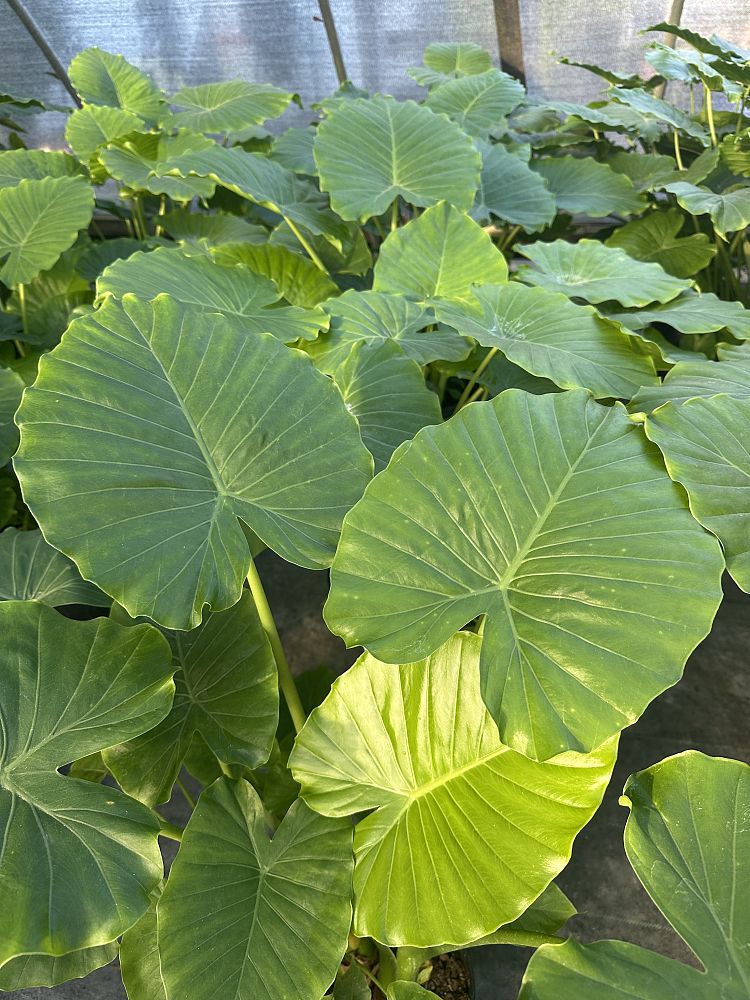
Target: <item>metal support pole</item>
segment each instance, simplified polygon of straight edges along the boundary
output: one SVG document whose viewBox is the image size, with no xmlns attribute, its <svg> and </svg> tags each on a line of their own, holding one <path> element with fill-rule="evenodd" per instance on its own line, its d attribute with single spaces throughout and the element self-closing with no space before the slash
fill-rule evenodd
<svg viewBox="0 0 750 1000">
<path fill-rule="evenodd" d="M 496 26 L 501 65 L 503 70 L 516 78 L 525 86 L 525 71 L 520 14 L 519 0 L 493 0 Z"/>
<path fill-rule="evenodd" d="M 348 79 L 344 63 L 338 36 L 330 4 L 327 0 L 319 0 L 318 4 L 326 32 L 330 49 L 339 83 L 342 84 Z"/>
<path fill-rule="evenodd" d="M 82 104 L 73 87 L 65 69 L 32 17 L 20 0 L 7 0 L 10 7 L 24 26 L 51 67 L 54 74 L 77 104 L 80 108 Z"/>
</svg>

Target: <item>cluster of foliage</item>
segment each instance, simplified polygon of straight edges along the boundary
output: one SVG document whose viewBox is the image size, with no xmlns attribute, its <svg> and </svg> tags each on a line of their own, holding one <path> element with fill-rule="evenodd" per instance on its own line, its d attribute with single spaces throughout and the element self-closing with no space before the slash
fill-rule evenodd
<svg viewBox="0 0 750 1000">
<path fill-rule="evenodd" d="M 615 763 L 619 733 L 680 677 L 688 655 L 712 628 L 724 569 L 750 590 L 750 363 L 746 228 L 750 222 L 750 51 L 680 30 L 686 48 L 649 47 L 650 80 L 586 66 L 610 85 L 594 103 L 534 102 L 474 44 L 432 44 L 411 75 L 427 94 L 420 102 L 367 94 L 348 84 L 316 106 L 313 125 L 266 131 L 297 98 L 275 87 L 237 81 L 184 88 L 170 98 L 124 58 L 91 48 L 74 58 L 69 74 L 83 105 L 67 115 L 67 152 L 25 148 L 21 125 L 41 102 L 0 97 L 0 526 L 0 814 L 0 990 L 59 983 L 109 963 L 117 953 L 130 1000 L 300 1000 L 422 997 L 431 959 L 445 949 L 491 942 L 537 946 L 522 989 L 523 1000 L 746 998 L 750 979 L 750 768 L 688 751 L 630 777 L 625 851 L 645 888 L 703 963 L 703 972 L 620 941 L 583 945 L 558 935 L 574 908 L 553 882 L 601 800 Z M 341 678 L 316 669 L 294 684 L 254 559 L 266 547 L 294 565 L 332 572 L 326 625 L 364 653 Z M 159 816 L 185 769 L 204 787 L 184 832 Z M 658 96 L 664 80 L 689 85 L 689 112 Z M 158 837 L 181 842 L 166 882 Z M 78 603 L 101 611 L 79 622 L 57 610 Z"/>
</svg>

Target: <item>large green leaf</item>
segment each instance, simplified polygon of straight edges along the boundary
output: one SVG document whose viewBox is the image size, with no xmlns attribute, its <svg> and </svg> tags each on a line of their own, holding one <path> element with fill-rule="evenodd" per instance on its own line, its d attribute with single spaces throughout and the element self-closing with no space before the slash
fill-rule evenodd
<svg viewBox="0 0 750 1000">
<path fill-rule="evenodd" d="M 111 943 L 70 952 L 60 956 L 54 956 L 39 954 L 27 954 L 10 960 L 0 968 L 0 991 L 13 991 L 35 987 L 52 987 L 74 979 L 79 979 L 108 964 L 116 958 L 118 953 L 118 943 L 116 940 Z"/>
<path fill-rule="evenodd" d="M 268 237 L 267 230 L 261 226 L 248 222 L 244 217 L 219 212 L 210 214 L 182 210 L 169 213 L 161 218 L 160 223 L 174 239 L 188 243 L 205 243 L 212 247 L 228 243 L 264 243 Z"/>
<path fill-rule="evenodd" d="M 704 127 L 674 105 L 655 96 L 642 88 L 630 88 L 614 87 L 609 92 L 609 96 L 616 101 L 622 103 L 647 116 L 663 122 L 673 128 L 681 131 L 699 140 L 702 145 L 706 147 L 710 144 L 709 134 Z"/>
<path fill-rule="evenodd" d="M 470 42 L 452 43 L 435 42 L 428 45 L 423 54 L 423 66 L 413 68 L 407 71 L 418 83 L 428 86 L 439 84 L 448 80 L 485 73 L 492 68 L 492 61 L 489 53 L 479 45 Z"/>
<path fill-rule="evenodd" d="M 750 768 L 740 761 L 709 757 L 689 750 L 632 776 L 625 787 L 625 802 L 632 809 L 625 830 L 625 847 L 631 864 L 649 895 L 699 959 L 705 972 L 626 942 L 602 941 L 583 946 L 572 940 L 560 945 L 545 945 L 536 952 L 527 970 L 519 1000 L 667 1000 L 745 1000 L 750 989 L 750 898 L 745 890 L 750 873 L 750 832 L 746 821 L 750 810 Z"/>
<path fill-rule="evenodd" d="M 439 359 L 461 360 L 466 357 L 470 349 L 468 342 L 446 327 L 425 331 L 426 326 L 434 325 L 434 313 L 424 306 L 409 299 L 403 295 L 384 292 L 351 290 L 326 302 L 323 307 L 330 318 L 330 328 L 306 348 L 318 368 L 331 374 L 345 361 L 353 345 L 361 341 L 376 342 L 393 339 L 410 358 L 423 365 Z"/>
<path fill-rule="evenodd" d="M 180 130 L 173 135 L 163 133 L 131 134 L 107 145 L 99 154 L 99 159 L 110 175 L 125 184 L 125 194 L 147 191 L 153 194 L 166 194 L 175 201 L 190 202 L 194 197 L 211 198 L 216 186 L 213 180 L 200 177 L 170 176 L 172 165 L 185 157 L 211 149 L 215 145 L 213 141 L 199 134 L 185 130 Z"/>
<path fill-rule="evenodd" d="M 314 569 L 328 565 L 335 550 L 343 514 L 360 495 L 371 473 L 372 461 L 361 442 L 355 418 L 348 413 L 338 391 L 300 352 L 291 351 L 269 334 L 247 334 L 220 315 L 189 310 L 164 294 L 148 304 L 126 294 L 121 303 L 113 300 L 71 324 L 60 346 L 42 359 L 35 386 L 27 391 L 18 416 L 22 442 L 15 461 L 25 498 L 51 543 L 75 560 L 85 577 L 93 580 L 135 616 L 147 615 L 167 627 L 187 629 L 199 624 L 204 604 L 221 611 L 237 602 L 251 557 L 238 517 L 285 559 Z"/>
<path fill-rule="evenodd" d="M 39 953 L 60 956 L 74 950 L 107 944 L 133 924 L 147 908 L 149 891 L 161 878 L 162 864 L 157 842 L 159 824 L 154 814 L 116 789 L 63 776 L 58 769 L 70 761 L 152 728 L 168 712 L 174 690 L 168 646 L 156 630 L 146 625 L 127 630 L 105 619 L 73 623 L 41 603 L 0 602 L 3 670 L 0 684 L 3 724 L 2 761 L 0 765 L 0 812 L 4 834 L 0 863 L 4 905 L 0 913 L 0 965 L 19 955 Z"/>
<path fill-rule="evenodd" d="M 254 272 L 272 279 L 282 297 L 293 305 L 309 310 L 330 297 L 338 294 L 339 290 L 332 280 L 308 258 L 283 246 L 265 242 L 261 244 L 244 242 L 224 244 L 216 249 L 213 257 L 221 264 L 242 264 Z M 308 320 L 314 318 L 319 327 L 327 327 L 327 321 L 317 313 L 308 313 Z M 303 333 L 302 337 L 310 337 Z"/>
<path fill-rule="evenodd" d="M 593 303 L 615 300 L 626 306 L 644 306 L 652 302 L 667 302 L 689 287 L 691 282 L 668 275 L 657 263 L 647 263 L 635 260 L 623 250 L 589 239 L 582 239 L 577 244 L 559 240 L 522 245 L 518 250 L 536 265 L 536 269 L 523 268 L 522 280 Z"/>
<path fill-rule="evenodd" d="M 85 172 L 75 158 L 64 152 L 51 151 L 40 149 L 14 149 L 0 152 L 0 189 L 7 187 L 14 187 L 23 179 L 41 179 L 49 177 L 74 176 Z"/>
<path fill-rule="evenodd" d="M 502 745 L 495 725 L 481 701 L 479 679 L 480 637 L 460 632 L 427 659 L 403 666 L 381 663 L 367 653 L 336 682 L 324 704 L 312 712 L 296 743 L 289 762 L 306 803 L 329 817 L 370 812 L 355 828 L 355 933 L 390 944 L 426 947 L 447 941 L 458 945 L 474 941 L 518 917 L 567 863 L 575 837 L 599 805 L 614 764 L 616 740 L 590 755 L 569 753 L 540 765 Z"/>
<path fill-rule="evenodd" d="M 637 193 L 630 179 L 621 173 L 617 173 L 607 164 L 598 162 L 590 157 L 582 158 L 566 156 L 534 160 L 532 166 L 547 182 L 549 189 L 556 199 L 558 210 L 598 218 L 613 214 L 626 216 L 642 211 L 645 206 L 644 198 Z"/>
<path fill-rule="evenodd" d="M 678 169 L 674 157 L 662 154 L 642 153 L 635 155 L 628 151 L 620 149 L 607 158 L 607 162 L 616 172 L 627 175 L 638 192 L 649 192 L 664 183 L 678 179 Z"/>
<path fill-rule="evenodd" d="M 691 215 L 710 215 L 716 232 L 725 238 L 727 233 L 743 230 L 750 224 L 750 190 L 744 186 L 722 193 L 716 193 L 707 188 L 684 182 L 678 182 L 665 185 L 665 190 L 674 195 L 682 208 Z"/>
<path fill-rule="evenodd" d="M 618 229 L 604 242 L 608 246 L 622 249 L 630 256 L 640 261 L 657 263 L 669 274 L 679 278 L 689 278 L 707 266 L 716 254 L 716 248 L 704 233 L 695 233 L 687 237 L 677 236 L 685 222 L 684 216 L 674 208 L 665 211 L 653 212 Z"/>
<path fill-rule="evenodd" d="M 39 601 L 54 607 L 77 604 L 107 608 L 111 602 L 97 587 L 81 578 L 76 567 L 69 559 L 46 542 L 39 530 L 21 531 L 14 528 L 8 528 L 0 534 L 0 601 L 14 600 Z"/>
<path fill-rule="evenodd" d="M 678 680 L 687 656 L 708 631 L 720 599 L 723 562 L 718 542 L 693 521 L 680 489 L 671 482 L 657 452 L 620 406 L 602 407 L 581 390 L 537 396 L 509 389 L 491 402 L 468 405 L 443 426 L 422 429 L 412 443 L 402 446 L 347 516 L 331 574 L 332 588 L 324 613 L 331 630 L 389 663 L 423 658 L 476 615 L 485 614 L 481 691 L 507 745 L 542 760 L 566 749 L 589 750 L 637 719 L 651 699 Z"/>
<path fill-rule="evenodd" d="M 482 228 L 446 201 L 428 210 L 389 236 L 382 245 L 374 270 L 373 288 L 377 291 L 407 295 L 428 302 L 433 299 L 470 299 L 471 286 L 477 284 L 495 284 L 507 281 L 508 272 L 506 260 Z"/>
<path fill-rule="evenodd" d="M 73 244 L 80 230 L 89 225 L 94 205 L 92 186 L 82 177 L 62 176 L 33 180 L 22 180 L 14 187 L 0 188 L 0 259 L 6 258 L 0 270 L 0 281 L 10 286 L 28 282 L 41 271 L 51 268 L 63 252 Z"/>
<path fill-rule="evenodd" d="M 556 213 L 556 201 L 543 178 L 518 156 L 499 144 L 484 147 L 482 154 L 482 170 L 472 216 L 480 221 L 488 220 L 492 216 L 521 227 L 529 232 L 543 228 L 552 222 Z"/>
<path fill-rule="evenodd" d="M 524 99 L 525 88 L 511 76 L 493 67 L 483 73 L 447 81 L 432 89 L 425 102 L 426 106 L 434 112 L 447 115 L 470 135 L 481 136 L 504 129 L 504 118 Z"/>
<path fill-rule="evenodd" d="M 238 330 L 247 333 L 270 333 L 286 344 L 300 339 L 314 339 L 320 329 L 327 326 L 327 315 L 320 309 L 305 310 L 295 306 L 278 305 L 280 294 L 275 282 L 238 264 L 222 267 L 204 257 L 188 257 L 171 248 L 160 248 L 149 253 L 139 252 L 108 267 L 96 282 L 99 297 L 112 296 L 118 300 L 130 292 L 145 299 L 152 298 L 164 292 L 194 311 L 219 313 L 233 320 Z"/>
<path fill-rule="evenodd" d="M 357 418 L 364 444 L 374 457 L 376 472 L 380 471 L 388 462 L 394 450 L 403 442 L 411 439 L 421 427 L 442 422 L 442 416 L 438 396 L 426 386 L 420 366 L 393 340 L 371 342 L 361 341 L 353 345 L 347 358 L 335 371 L 334 378 L 348 408 Z"/>
<path fill-rule="evenodd" d="M 314 234 L 319 234 L 340 247 L 350 234 L 348 228 L 331 210 L 327 199 L 316 187 L 265 156 L 246 152 L 239 147 L 227 148 L 215 144 L 201 152 L 188 153 L 165 164 L 164 171 L 173 175 L 207 177 L 226 188 L 281 215 L 289 222 L 303 227 Z"/>
<path fill-rule="evenodd" d="M 750 311 L 736 300 L 722 300 L 710 292 L 699 293 L 691 289 L 661 305 L 655 304 L 635 312 L 611 314 L 611 318 L 633 329 L 641 329 L 651 324 L 658 323 L 666 324 L 684 334 L 698 334 L 726 329 L 738 340 L 750 339 Z"/>
<path fill-rule="evenodd" d="M 224 612 L 209 614 L 200 626 L 188 632 L 168 631 L 166 637 L 171 644 L 175 674 L 176 692 L 171 711 L 159 725 L 147 733 L 105 751 L 103 760 L 125 792 L 152 806 L 169 800 L 176 780 L 195 733 L 199 733 L 218 760 L 226 764 L 237 764 L 254 768 L 268 761 L 278 721 L 278 684 L 274 657 L 250 593 L 246 590 L 239 602 Z"/>
<path fill-rule="evenodd" d="M 0 466 L 5 465 L 11 458 L 15 452 L 18 444 L 18 430 L 14 422 L 14 415 L 20 403 L 25 386 L 23 381 L 17 373 L 10 369 L 0 368 Z"/>
<path fill-rule="evenodd" d="M 679 403 L 697 397 L 710 397 L 722 393 L 727 393 L 736 399 L 750 399 L 750 345 L 735 345 L 723 344 L 718 347 L 719 362 L 713 362 L 698 354 L 694 360 L 678 362 L 667 374 L 660 386 L 644 387 L 634 396 L 629 407 L 634 412 L 641 411 L 650 412 L 668 401 Z"/>
<path fill-rule="evenodd" d="M 291 127 L 274 139 L 269 155 L 283 166 L 297 173 L 314 176 L 317 172 L 313 151 L 316 129 L 310 125 L 306 127 Z"/>
<path fill-rule="evenodd" d="M 365 275 L 372 267 L 372 255 L 364 236 L 364 230 L 355 223 L 344 223 L 339 220 L 336 224 L 336 229 L 341 235 L 339 248 L 324 235 L 309 236 L 308 240 L 330 274 L 355 275 Z M 281 222 L 271 233 L 269 239 L 270 244 L 283 246 L 299 255 L 301 242 L 286 222 Z"/>
<path fill-rule="evenodd" d="M 238 79 L 183 88 L 171 98 L 171 103 L 180 110 L 170 115 L 167 123 L 171 126 L 182 127 L 205 133 L 225 133 L 240 132 L 253 125 L 258 125 L 268 119 L 280 116 L 290 103 L 294 95 L 270 84 L 251 83 Z"/>
<path fill-rule="evenodd" d="M 738 399 L 726 394 L 704 398 L 692 398 L 680 404 L 669 402 L 657 409 L 646 421 L 646 432 L 662 451 L 669 474 L 686 489 L 692 513 L 700 523 L 715 533 L 722 543 L 729 571 L 743 591 L 750 592 L 750 534 L 747 529 L 750 518 L 750 452 L 748 448 L 748 429 L 750 425 L 750 391 L 746 398 Z"/>
<path fill-rule="evenodd" d="M 346 949 L 351 917 L 352 828 L 348 821 L 318 817 L 301 800 L 293 805 L 270 840 L 268 820 L 256 791 L 246 782 L 221 779 L 205 790 L 184 834 L 181 847 L 157 909 L 161 969 L 168 996 L 191 1000 L 229 996 L 242 1000 L 318 1000 L 331 983 Z"/>
<path fill-rule="evenodd" d="M 153 120 L 159 116 L 163 102 L 163 94 L 150 78 L 131 64 L 120 55 L 115 55 L 92 46 L 82 51 L 73 59 L 68 70 L 70 79 L 82 100 L 87 104 L 101 105 L 126 110 L 144 119 Z"/>
<path fill-rule="evenodd" d="M 444 200 L 463 210 L 471 208 L 479 179 L 480 157 L 469 137 L 453 122 L 412 101 L 399 102 L 390 97 L 377 97 L 345 102 L 319 125 L 314 150 L 322 189 L 330 194 L 332 207 L 344 219 L 364 221 L 386 211 L 398 196 L 415 206 L 431 206 Z"/>
<path fill-rule="evenodd" d="M 75 110 L 67 120 L 65 132 L 66 140 L 73 151 L 82 160 L 87 161 L 104 145 L 123 136 L 146 129 L 145 123 L 139 116 L 121 108 L 106 107 L 92 104 Z"/>
<path fill-rule="evenodd" d="M 127 992 L 129 1000 L 168 1000 L 166 990 L 162 976 L 158 946 L 156 904 L 162 888 L 158 886 L 153 893 L 150 907 L 142 917 L 123 935 L 120 947 L 119 958 L 122 980 Z"/>
<path fill-rule="evenodd" d="M 619 397 L 630 398 L 639 387 L 658 383 L 652 360 L 636 350 L 616 325 L 601 318 L 591 307 L 575 305 L 564 295 L 514 282 L 502 285 L 477 286 L 474 290 L 474 302 L 470 305 L 447 303 L 436 308 L 438 318 L 485 347 L 500 349 L 509 360 L 535 375 L 548 378 L 563 388 L 588 388 L 596 398 Z"/>
</svg>

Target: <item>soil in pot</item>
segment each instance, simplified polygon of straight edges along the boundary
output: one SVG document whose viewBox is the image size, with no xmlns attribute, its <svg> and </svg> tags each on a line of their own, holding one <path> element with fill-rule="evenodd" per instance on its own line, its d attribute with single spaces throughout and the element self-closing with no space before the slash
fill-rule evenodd
<svg viewBox="0 0 750 1000">
<path fill-rule="evenodd" d="M 423 984 L 426 988 L 445 1000 L 471 1000 L 472 995 L 469 972 L 459 953 L 449 953 L 435 958 L 432 963 L 432 972 L 429 980 Z"/>
</svg>

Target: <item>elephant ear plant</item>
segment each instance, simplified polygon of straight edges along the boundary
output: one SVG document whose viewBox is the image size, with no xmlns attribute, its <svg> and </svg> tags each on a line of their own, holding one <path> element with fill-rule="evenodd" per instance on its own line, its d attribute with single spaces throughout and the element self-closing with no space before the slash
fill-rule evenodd
<svg viewBox="0 0 750 1000">
<path fill-rule="evenodd" d="M 410 75 L 425 90 L 420 101 L 368 94 L 349 84 L 318 104 L 312 124 L 264 127 L 299 99 L 290 91 L 240 80 L 185 88 L 170 96 L 123 57 L 88 48 L 69 67 L 83 106 L 66 114 L 67 153 L 26 148 L 20 120 L 36 102 L 6 97 L 0 107 L 0 411 L 0 885 L 0 991 L 56 985 L 119 959 L 129 1000 L 423 999 L 436 955 L 485 943 L 536 947 L 521 997 L 747 997 L 750 920 L 742 879 L 749 866 L 747 764 L 690 754 L 658 763 L 628 780 L 626 849 L 638 877 L 704 965 L 703 973 L 619 941 L 582 945 L 559 935 L 574 908 L 554 882 L 609 784 L 621 732 L 680 677 L 689 654 L 711 629 L 726 566 L 741 589 L 750 590 L 750 311 L 746 310 L 750 157 L 748 52 L 720 39 L 681 33 L 692 48 L 647 50 L 658 77 L 643 80 L 588 66 L 610 86 L 592 104 L 536 103 L 476 45 L 435 43 Z M 362 655 L 337 679 L 322 667 L 294 680 L 264 589 L 265 549 L 293 565 L 331 574 L 325 623 Z M 688 112 L 655 95 L 659 79 L 694 95 Z M 192 807 L 184 830 L 163 813 L 176 788 Z M 180 843 L 166 877 L 158 838 Z M 203 788 L 193 803 L 185 776 Z"/>
</svg>

